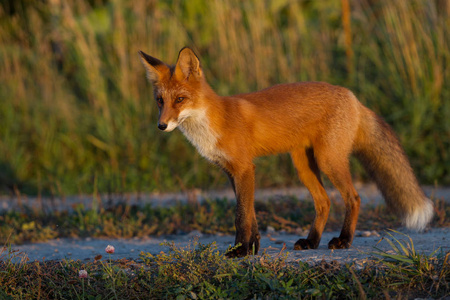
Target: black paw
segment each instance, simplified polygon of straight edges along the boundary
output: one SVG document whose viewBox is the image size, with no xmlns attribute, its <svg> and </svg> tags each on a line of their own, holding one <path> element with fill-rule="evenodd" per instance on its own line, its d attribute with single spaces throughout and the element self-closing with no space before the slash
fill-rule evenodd
<svg viewBox="0 0 450 300">
<path fill-rule="evenodd" d="M 228 258 L 238 258 L 247 256 L 249 254 L 247 249 L 243 246 L 241 245 L 236 248 L 235 246 L 232 250 L 228 250 L 228 252 L 224 255 Z"/>
<path fill-rule="evenodd" d="M 350 239 L 346 238 L 338 238 L 334 237 L 328 244 L 328 248 L 331 249 L 347 249 L 351 246 L 352 242 Z"/>
<path fill-rule="evenodd" d="M 303 250 L 312 249 L 316 249 L 318 248 L 319 242 L 307 239 L 299 239 L 295 244 L 294 246 L 294 250 Z"/>
<path fill-rule="evenodd" d="M 226 257 L 231 258 L 243 257 L 249 255 L 255 255 L 258 253 L 260 245 L 260 237 L 259 233 L 254 235 L 249 243 L 236 243 L 240 245 L 239 246 L 235 247 L 228 251 L 225 255 Z"/>
</svg>

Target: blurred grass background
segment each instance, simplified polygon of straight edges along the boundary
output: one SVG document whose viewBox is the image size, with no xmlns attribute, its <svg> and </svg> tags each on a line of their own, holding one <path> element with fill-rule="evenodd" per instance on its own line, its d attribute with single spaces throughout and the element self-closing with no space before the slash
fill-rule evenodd
<svg viewBox="0 0 450 300">
<path fill-rule="evenodd" d="M 105 193 L 167 191 L 194 187 L 205 188 L 221 188 L 227 186 L 226 176 L 200 156 L 179 131 L 169 134 L 162 133 L 156 128 L 157 108 L 136 51 L 142 50 L 168 63 L 174 63 L 182 46 L 191 46 L 200 57 L 209 83 L 221 95 L 252 91 L 283 82 L 320 80 L 345 86 L 353 90 L 359 99 L 394 127 L 422 184 L 450 184 L 450 50 L 450 3 L 445 0 L 324 0 L 320 1 L 264 0 L 171 0 L 128 1 L 124 0 L 7 0 L 0 3 L 0 194 L 17 193 L 62 195 L 98 192 Z M 257 187 L 296 185 L 298 180 L 288 155 L 257 159 Z M 365 180 L 364 171 L 354 162 L 355 179 Z"/>
</svg>

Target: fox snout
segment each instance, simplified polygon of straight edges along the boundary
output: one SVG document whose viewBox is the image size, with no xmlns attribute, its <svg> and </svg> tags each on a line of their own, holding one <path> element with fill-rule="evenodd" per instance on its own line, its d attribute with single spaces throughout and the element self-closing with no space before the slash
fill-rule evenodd
<svg viewBox="0 0 450 300">
<path fill-rule="evenodd" d="M 165 123 L 158 123 L 158 128 L 163 131 L 166 130 L 168 125 Z"/>
<path fill-rule="evenodd" d="M 163 131 L 166 132 L 170 132 L 174 130 L 179 124 L 179 122 L 175 120 L 170 120 L 166 123 L 165 121 L 158 121 L 158 128 Z"/>
</svg>

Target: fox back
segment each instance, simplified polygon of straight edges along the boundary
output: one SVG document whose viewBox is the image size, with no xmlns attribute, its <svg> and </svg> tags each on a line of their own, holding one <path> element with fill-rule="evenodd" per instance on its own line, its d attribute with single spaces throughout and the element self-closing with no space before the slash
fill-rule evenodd
<svg viewBox="0 0 450 300">
<path fill-rule="evenodd" d="M 407 227 L 422 230 L 433 217 L 433 204 L 423 193 L 396 136 L 387 124 L 378 116 L 360 103 L 352 92 L 345 88 L 321 82 L 306 82 L 281 84 L 256 92 L 226 97 L 218 96 L 206 82 L 199 59 L 190 48 L 182 48 L 175 66 L 170 66 L 140 51 L 141 59 L 154 88 L 154 94 L 159 110 L 158 129 L 169 132 L 178 127 L 203 156 L 222 168 L 229 178 L 237 198 L 236 221 L 236 245 L 241 245 L 230 252 L 229 256 L 243 256 L 258 250 L 260 238 L 254 208 L 254 158 L 259 156 L 286 152 L 290 153 L 300 179 L 309 190 L 314 200 L 316 215 L 308 237 L 299 239 L 293 247 L 297 250 L 317 248 L 329 214 L 330 202 L 322 183 L 320 172 L 324 173 L 339 191 L 345 203 L 346 209 L 344 223 L 339 237 L 334 238 L 327 244 L 330 249 L 348 248 L 352 244 L 360 206 L 360 198 L 353 185 L 349 167 L 349 155 L 355 153 L 377 184 L 388 204 L 403 220 Z"/>
</svg>

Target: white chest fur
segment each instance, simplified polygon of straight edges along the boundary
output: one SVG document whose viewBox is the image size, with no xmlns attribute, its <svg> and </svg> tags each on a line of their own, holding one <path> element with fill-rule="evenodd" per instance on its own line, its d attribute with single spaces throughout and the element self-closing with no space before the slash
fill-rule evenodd
<svg viewBox="0 0 450 300">
<path fill-rule="evenodd" d="M 209 119 L 207 118 L 205 110 L 186 110 L 181 113 L 179 118 L 180 122 L 179 128 L 188 139 L 197 149 L 202 156 L 214 162 L 220 161 L 226 158 L 225 153 L 217 147 L 218 134 L 212 130 L 209 123 Z"/>
</svg>

